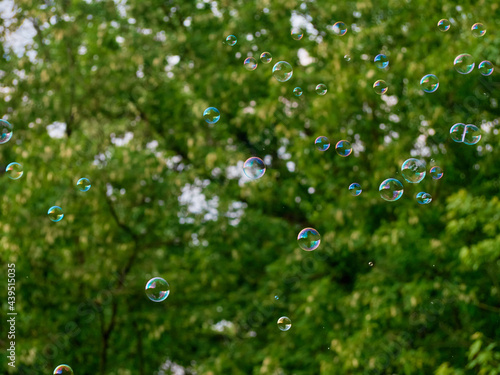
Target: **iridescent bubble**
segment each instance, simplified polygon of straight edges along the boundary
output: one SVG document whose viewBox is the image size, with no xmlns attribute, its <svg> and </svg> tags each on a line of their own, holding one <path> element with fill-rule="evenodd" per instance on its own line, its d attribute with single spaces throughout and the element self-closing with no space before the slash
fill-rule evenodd
<svg viewBox="0 0 500 375">
<path fill-rule="evenodd" d="M 8 142 L 11 138 L 13 134 L 13 127 L 8 121 L 0 119 L 0 144 L 4 144 Z"/>
<path fill-rule="evenodd" d="M 337 35 L 341 36 L 345 35 L 347 31 L 347 27 L 345 23 L 341 22 L 336 22 L 333 26 L 332 28 L 334 33 Z"/>
<path fill-rule="evenodd" d="M 292 76 L 293 75 L 293 71 L 292 67 L 288 62 L 284 61 L 280 61 L 273 66 L 272 73 L 275 79 L 279 81 L 280 82 L 285 82 L 289 80 Z"/>
<path fill-rule="evenodd" d="M 486 31 L 486 27 L 481 23 L 474 23 L 476 24 L 472 25 L 471 29 L 473 36 L 477 37 L 481 37 L 485 35 Z"/>
<path fill-rule="evenodd" d="M 260 56 L 260 59 L 263 63 L 267 64 L 271 62 L 272 61 L 272 57 L 271 53 L 267 52 L 263 52 Z"/>
<path fill-rule="evenodd" d="M 258 65 L 256 59 L 252 57 L 247 57 L 244 61 L 244 66 L 247 70 L 251 71 L 256 69 Z"/>
<path fill-rule="evenodd" d="M 371 268 L 374 264 L 373 262 L 368 262 L 368 264 Z"/>
<path fill-rule="evenodd" d="M 311 251 L 316 250 L 319 246 L 321 241 L 321 237 L 318 231 L 313 228 L 305 228 L 299 232 L 297 239 L 299 245 L 303 250 L 307 251 Z"/>
<path fill-rule="evenodd" d="M 8 164 L 6 168 L 6 172 L 9 178 L 15 180 L 19 179 L 23 174 L 23 169 L 22 165 L 16 162 L 11 162 L 13 163 Z"/>
<path fill-rule="evenodd" d="M 361 194 L 362 190 L 361 185 L 358 183 L 351 183 L 348 188 L 350 193 L 354 196 L 358 196 Z"/>
<path fill-rule="evenodd" d="M 351 56 L 348 54 L 344 55 L 344 57 L 345 61 L 350 62 L 351 60 Z"/>
<path fill-rule="evenodd" d="M 91 187 L 91 184 L 89 179 L 87 178 L 80 178 L 77 182 L 76 187 L 77 185 L 78 190 L 84 192 L 88 191 Z"/>
<path fill-rule="evenodd" d="M 288 317 L 284 316 L 283 316 L 279 318 L 277 322 L 278 328 L 282 331 L 287 331 L 291 328 L 292 324 L 290 319 Z"/>
<path fill-rule="evenodd" d="M 494 69 L 493 65 L 490 61 L 486 60 L 484 60 L 478 65 L 478 69 L 481 75 L 482 74 L 483 76 L 487 76 L 491 75 Z"/>
<path fill-rule="evenodd" d="M 454 62 L 454 66 L 456 71 L 461 74 L 467 74 L 471 72 L 474 68 L 475 64 L 473 57 L 469 54 L 460 54 L 455 58 Z"/>
<path fill-rule="evenodd" d="M 266 170 L 265 164 L 264 164 L 263 160 L 257 157 L 251 157 L 245 161 L 244 164 L 243 169 L 244 173 L 248 178 L 253 179 L 257 179 L 263 176 Z"/>
<path fill-rule="evenodd" d="M 53 206 L 47 211 L 50 220 L 54 222 L 57 222 L 61 221 L 64 216 L 62 209 L 58 206 Z"/>
<path fill-rule="evenodd" d="M 291 33 L 291 35 L 294 40 L 298 40 L 302 39 L 302 38 L 304 34 L 302 29 L 300 28 L 294 27 L 296 28 L 292 28 Z"/>
<path fill-rule="evenodd" d="M 159 277 L 154 277 L 148 281 L 145 287 L 145 292 L 147 296 L 151 301 L 156 302 L 161 302 L 165 300 L 169 295 L 170 291 L 169 284 L 163 278 Z"/>
<path fill-rule="evenodd" d="M 388 87 L 386 83 L 384 80 L 378 80 L 373 84 L 373 88 L 376 93 L 380 95 L 387 93 Z"/>
<path fill-rule="evenodd" d="M 279 296 L 277 295 L 274 296 L 275 300 L 279 300 Z"/>
<path fill-rule="evenodd" d="M 431 74 L 426 74 L 428 75 L 423 76 L 420 81 L 420 84 L 424 92 L 428 93 L 432 93 L 436 91 L 438 89 L 439 85 L 439 81 L 437 77 L 435 75 Z"/>
<path fill-rule="evenodd" d="M 440 19 L 442 20 L 438 21 L 437 26 L 440 31 L 445 32 L 449 30 L 451 25 L 450 21 L 449 21 L 446 19 Z"/>
<path fill-rule="evenodd" d="M 407 182 L 414 183 L 418 183 L 422 181 L 426 174 L 426 165 L 424 161 L 414 158 L 410 158 L 405 161 L 402 165 L 401 169 L 402 175 Z"/>
<path fill-rule="evenodd" d="M 385 180 L 380 184 L 379 189 L 380 194 L 383 199 L 387 201 L 395 201 L 402 197 L 404 191 L 402 183 L 396 179 L 390 178 Z"/>
<path fill-rule="evenodd" d="M 379 55 L 375 56 L 374 60 L 376 67 L 380 69 L 384 69 L 388 67 L 389 63 L 389 60 L 386 55 L 382 54 L 377 54 Z"/>
<path fill-rule="evenodd" d="M 420 204 L 429 204 L 432 200 L 432 198 L 430 194 L 425 192 L 419 192 L 416 196 L 417 202 Z"/>
<path fill-rule="evenodd" d="M 480 129 L 476 126 L 472 124 L 469 124 L 465 126 L 463 138 L 463 142 L 467 145 L 473 145 L 477 143 L 478 143 L 481 138 L 481 133 Z"/>
<path fill-rule="evenodd" d="M 207 123 L 212 124 L 213 124 L 219 121 L 220 117 L 220 113 L 218 109 L 214 107 L 209 107 L 204 111 L 203 116 L 204 119 Z"/>
<path fill-rule="evenodd" d="M 74 374 L 72 368 L 69 366 L 65 364 L 62 364 L 58 366 L 54 369 L 53 375 L 72 375 Z"/>
<path fill-rule="evenodd" d="M 318 95 L 325 95 L 327 92 L 327 88 L 325 84 L 324 84 L 321 83 L 316 86 L 315 90 Z"/>
<path fill-rule="evenodd" d="M 300 87 L 295 87 L 293 90 L 294 95 L 298 97 L 300 97 L 302 95 L 303 91 Z"/>
<path fill-rule="evenodd" d="M 429 173 L 432 178 L 436 180 L 439 179 L 441 179 L 444 173 L 443 173 L 442 169 L 438 166 L 434 166 L 430 169 Z"/>
<path fill-rule="evenodd" d="M 450 129 L 450 135 L 453 141 L 459 143 L 463 142 L 464 133 L 465 129 L 465 124 L 461 123 L 455 123 Z"/>
<path fill-rule="evenodd" d="M 336 144 L 335 149 L 336 151 L 339 156 L 345 157 L 349 156 L 352 152 L 352 148 L 350 142 L 343 140 L 341 140 Z"/>
<path fill-rule="evenodd" d="M 226 39 L 226 43 L 230 46 L 234 46 L 237 42 L 237 38 L 233 35 L 228 35 Z"/>
<path fill-rule="evenodd" d="M 320 151 L 325 151 L 329 149 L 330 145 L 330 143 L 327 137 L 324 136 L 320 136 L 316 138 L 315 142 L 316 148 Z"/>
</svg>

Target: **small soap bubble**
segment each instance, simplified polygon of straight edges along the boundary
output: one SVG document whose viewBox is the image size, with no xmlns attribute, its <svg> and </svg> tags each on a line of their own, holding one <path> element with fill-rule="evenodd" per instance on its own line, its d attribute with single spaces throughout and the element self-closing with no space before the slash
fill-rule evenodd
<svg viewBox="0 0 500 375">
<path fill-rule="evenodd" d="M 488 76 L 492 74 L 494 69 L 493 66 L 493 65 L 490 61 L 486 60 L 484 60 L 478 65 L 478 69 L 481 75 L 486 76 Z"/>
<path fill-rule="evenodd" d="M 390 178 L 385 180 L 381 183 L 379 187 L 379 191 L 381 196 L 384 200 L 392 202 L 400 199 L 404 191 L 402 183 L 398 179 Z"/>
<path fill-rule="evenodd" d="M 456 71 L 461 74 L 468 74 L 474 69 L 475 63 L 473 57 L 469 54 L 460 54 L 455 58 L 454 62 L 454 66 Z"/>
<path fill-rule="evenodd" d="M 249 178 L 252 179 L 257 179 L 263 176 L 266 170 L 265 164 L 264 164 L 263 160 L 257 157 L 251 157 L 245 161 L 243 167 L 244 174 Z"/>
<path fill-rule="evenodd" d="M 327 88 L 325 84 L 324 84 L 321 83 L 316 86 L 315 90 L 318 95 L 325 95 L 327 92 Z"/>
<path fill-rule="evenodd" d="M 437 180 L 442 178 L 443 174 L 444 174 L 442 170 L 443 169 L 438 166 L 434 166 L 430 169 L 429 173 L 432 178 L 433 179 Z"/>
<path fill-rule="evenodd" d="M 228 35 L 226 39 L 226 43 L 230 46 L 234 46 L 237 42 L 237 38 L 233 35 Z"/>
<path fill-rule="evenodd" d="M 344 55 L 344 60 L 348 62 L 352 61 L 351 60 L 351 56 L 349 54 L 345 54 L 347 55 Z"/>
<path fill-rule="evenodd" d="M 373 88 L 376 93 L 380 95 L 384 94 L 388 91 L 388 87 L 385 81 L 383 80 L 378 80 L 373 84 Z"/>
<path fill-rule="evenodd" d="M 332 28 L 334 33 L 337 35 L 341 36 L 345 35 L 347 31 L 347 27 L 345 23 L 341 22 L 336 22 L 333 26 Z"/>
<path fill-rule="evenodd" d="M 375 56 L 374 60 L 376 67 L 380 69 L 384 69 L 388 67 L 389 63 L 389 60 L 386 55 L 382 54 L 379 54 Z"/>
<path fill-rule="evenodd" d="M 267 52 L 263 52 L 260 56 L 260 59 L 263 63 L 267 64 L 271 62 L 272 61 L 272 57 L 271 53 Z"/>
<path fill-rule="evenodd" d="M 425 192 L 419 192 L 416 196 L 417 202 L 420 204 L 429 204 L 432 200 L 432 198 L 430 194 Z"/>
<path fill-rule="evenodd" d="M 288 317 L 284 316 L 283 316 L 279 318 L 277 322 L 278 328 L 282 331 L 287 331 L 291 328 L 292 324 L 290 319 Z"/>
<path fill-rule="evenodd" d="M 358 196 L 361 194 L 362 190 L 361 185 L 358 183 L 351 183 L 348 189 L 352 196 Z"/>
<path fill-rule="evenodd" d="M 474 23 L 476 24 L 472 25 L 471 30 L 474 37 L 481 37 L 485 35 L 486 31 L 486 27 L 481 23 Z"/>
<path fill-rule="evenodd" d="M 305 228 L 299 232 L 297 239 L 299 245 L 303 250 L 307 251 L 311 251 L 316 250 L 319 246 L 321 241 L 321 237 L 319 233 L 316 229 L 312 228 Z"/>
<path fill-rule="evenodd" d="M 451 25 L 450 21 L 446 19 L 440 19 L 442 20 L 438 21 L 437 26 L 440 31 L 445 32 L 449 30 Z"/>
<path fill-rule="evenodd" d="M 23 169 L 22 165 L 16 162 L 13 162 L 8 164 L 6 168 L 6 172 L 9 178 L 15 180 L 16 180 L 22 177 L 23 173 Z"/>
<path fill-rule="evenodd" d="M 477 143 L 478 143 L 481 138 L 481 133 L 480 129 L 476 126 L 472 124 L 469 124 L 465 126 L 463 138 L 463 143 L 467 145 L 473 145 Z"/>
<path fill-rule="evenodd" d="M 374 263 L 372 262 L 368 262 L 368 265 L 371 267 L 373 267 Z"/>
<path fill-rule="evenodd" d="M 64 216 L 63 211 L 60 206 L 52 206 L 48 211 L 47 213 L 49 217 L 50 220 L 54 222 L 58 222 L 62 220 Z"/>
<path fill-rule="evenodd" d="M 165 300 L 169 296 L 170 292 L 169 283 L 168 285 L 167 281 L 160 277 L 154 277 L 148 281 L 145 287 L 145 292 L 147 296 L 151 301 L 156 302 L 161 302 Z"/>
<path fill-rule="evenodd" d="M 252 71 L 256 69 L 258 65 L 256 59 L 252 57 L 247 57 L 244 61 L 244 66 L 247 70 Z"/>
<path fill-rule="evenodd" d="M 274 298 L 275 300 L 279 300 L 279 296 L 277 295 L 275 295 Z"/>
<path fill-rule="evenodd" d="M 54 371 L 53 374 L 54 375 L 73 375 L 74 373 L 71 367 L 65 364 L 60 364 L 62 365 L 57 366 Z"/>
<path fill-rule="evenodd" d="M 315 143 L 316 148 L 320 151 L 325 151 L 329 149 L 330 145 L 330 143 L 327 137 L 323 136 L 320 136 L 316 138 Z"/>
<path fill-rule="evenodd" d="M 289 80 L 292 76 L 293 75 L 293 71 L 292 67 L 288 62 L 284 61 L 280 61 L 273 66 L 272 73 L 275 79 L 279 81 L 280 82 L 285 82 Z"/>
<path fill-rule="evenodd" d="M 401 169 L 402 175 L 407 182 L 414 183 L 418 183 L 422 181 L 426 174 L 426 165 L 424 161 L 414 158 L 410 158 L 405 161 L 402 165 Z"/>
<path fill-rule="evenodd" d="M 294 40 L 298 40 L 302 39 L 302 38 L 304 34 L 302 29 L 297 27 L 293 27 L 291 31 L 291 35 Z"/>
<path fill-rule="evenodd" d="M 218 109 L 214 107 L 208 107 L 203 113 L 203 117 L 205 121 L 209 124 L 213 124 L 218 122 L 220 118 L 220 113 Z"/>
<path fill-rule="evenodd" d="M 352 152 L 352 148 L 350 142 L 343 140 L 341 140 L 336 144 L 335 149 L 336 151 L 339 156 L 345 157 L 349 156 Z"/>
<path fill-rule="evenodd" d="M 302 95 L 303 91 L 300 87 L 295 87 L 293 90 L 294 95 L 298 97 L 300 97 Z"/>
<path fill-rule="evenodd" d="M 87 178 L 80 178 L 77 182 L 76 187 L 77 185 L 78 190 L 84 192 L 88 191 L 91 187 L 91 184 L 89 179 Z"/>
<path fill-rule="evenodd" d="M 465 129 L 465 124 L 461 123 L 455 123 L 450 129 L 450 135 L 453 141 L 459 143 L 463 142 L 464 133 Z"/>
<path fill-rule="evenodd" d="M 437 77 L 433 74 L 428 74 L 424 76 L 420 79 L 420 84 L 424 92 L 428 93 L 432 93 L 434 92 L 438 89 L 439 85 L 439 81 Z"/>
<path fill-rule="evenodd" d="M 4 144 L 8 142 L 11 138 L 13 134 L 13 127 L 8 121 L 0 119 L 0 144 Z"/>
</svg>

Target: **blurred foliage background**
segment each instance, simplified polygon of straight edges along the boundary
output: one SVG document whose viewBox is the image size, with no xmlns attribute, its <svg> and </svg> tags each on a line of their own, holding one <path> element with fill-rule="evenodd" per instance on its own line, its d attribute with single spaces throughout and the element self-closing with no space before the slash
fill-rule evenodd
<svg viewBox="0 0 500 375">
<path fill-rule="evenodd" d="M 483 77 L 475 68 L 468 76 L 456 73 L 452 63 L 458 53 L 470 53 L 477 64 L 484 59 L 500 64 L 500 5 L 493 1 L 450 1 L 396 0 L 331 2 L 326 0 L 188 1 L 119 0 L 111 1 L 2 1 L 0 115 L 14 125 L 14 137 L 0 148 L 0 171 L 13 160 L 25 166 L 21 180 L 10 180 L 2 171 L 0 210 L 2 276 L 8 263 L 16 262 L 17 369 L 3 373 L 46 374 L 64 362 L 78 374 L 500 374 L 500 227 L 499 74 Z M 403 198 L 393 203 L 380 199 L 377 186 L 387 177 L 401 178 L 400 165 L 412 155 L 444 169 L 441 181 L 426 177 L 418 186 L 406 183 Z M 477 124 L 482 130 L 482 140 L 474 147 L 452 142 L 448 129 L 456 122 Z M 167 279 L 172 294 L 162 303 L 149 302 L 143 290 L 147 281 L 156 275 Z M 314 252 L 301 251 L 296 242 L 298 231 L 310 225 L 322 234 L 322 245 Z M 255 155 L 267 161 L 266 175 L 252 182 L 242 176 L 242 162 Z M 281 59 L 293 64 L 293 78 L 281 84 L 272 77 L 272 66 Z M 428 72 L 437 75 L 441 85 L 434 94 L 423 94 L 418 81 Z M 247 72 L 242 60 L 269 51 L 273 62 Z M 221 110 L 221 120 L 211 127 L 202 119 L 203 110 L 211 105 Z M 339 158 L 333 147 L 342 138 L 354 143 L 353 155 Z M 48 220 L 47 209 L 55 204 L 62 207 L 66 217 L 56 224 Z M 323 154 L 314 148 L 314 138 L 327 135 L 333 146 Z M 377 70 L 372 59 L 381 51 L 390 58 L 389 70 Z M 380 78 L 390 85 L 386 96 L 375 95 L 371 85 Z M 79 177 L 89 177 L 93 187 L 85 194 L 74 189 Z M 276 320 L 286 314 L 294 324 L 288 332 L 278 331 Z M 428 205 L 418 205 L 414 197 L 418 191 L 430 192 L 434 200 Z M 470 26 L 480 21 L 488 28 L 483 38 L 472 37 Z M 305 37 L 297 42 L 290 35 L 291 24 L 304 26 Z M 338 20 L 348 24 L 346 36 L 335 35 L 330 28 Z M 352 197 L 347 188 L 351 182 L 361 183 L 363 194 Z M 435 26 L 442 17 L 452 21 L 451 29 L 443 33 Z M 0 349 L 8 349 L 6 324 L 1 324 Z M 328 94 L 319 97 L 313 90 L 318 83 L 327 84 Z M 239 39 L 233 48 L 223 42 L 231 33 Z M 7 313 L 6 292 L 2 289 L 2 316 Z M 292 94 L 295 85 L 305 90 L 300 98 Z"/>
</svg>

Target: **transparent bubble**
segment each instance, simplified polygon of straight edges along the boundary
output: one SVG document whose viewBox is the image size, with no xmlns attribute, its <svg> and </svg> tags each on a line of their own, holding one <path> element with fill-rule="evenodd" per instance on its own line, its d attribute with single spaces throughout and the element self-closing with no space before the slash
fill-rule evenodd
<svg viewBox="0 0 500 375">
<path fill-rule="evenodd" d="M 420 204 L 429 204 L 432 200 L 432 198 L 430 194 L 425 192 L 419 192 L 416 196 L 417 202 Z"/>
<path fill-rule="evenodd" d="M 80 178 L 77 182 L 76 187 L 77 185 L 78 190 L 84 192 L 88 191 L 91 187 L 91 184 L 89 179 L 85 178 Z"/>
<path fill-rule="evenodd" d="M 274 78 L 280 82 L 285 82 L 289 80 L 292 76 L 293 75 L 293 71 L 292 67 L 288 62 L 284 61 L 279 61 L 281 62 L 276 63 L 273 68 L 272 71 Z"/>
<path fill-rule="evenodd" d="M 477 143 L 478 143 L 481 138 L 481 133 L 480 129 L 476 126 L 472 124 L 469 124 L 465 126 L 463 139 L 463 143 L 467 144 L 468 145 L 473 145 Z"/>
<path fill-rule="evenodd" d="M 260 59 L 263 63 L 267 64 L 271 62 L 272 61 L 272 57 L 271 53 L 267 52 L 263 52 L 260 56 Z"/>
<path fill-rule="evenodd" d="M 345 157 L 349 156 L 352 152 L 352 148 L 350 142 L 343 140 L 341 140 L 336 144 L 335 149 L 338 155 Z"/>
<path fill-rule="evenodd" d="M 266 170 L 265 164 L 264 164 L 263 160 L 257 157 L 251 157 L 245 161 L 243 168 L 244 173 L 248 178 L 253 179 L 257 179 L 263 176 Z"/>
<path fill-rule="evenodd" d="M 208 107 L 203 113 L 203 117 L 206 122 L 210 124 L 213 124 L 218 122 L 220 118 L 220 113 L 218 109 L 214 107 Z"/>
<path fill-rule="evenodd" d="M 228 35 L 226 39 L 226 43 L 230 46 L 234 46 L 237 42 L 237 38 L 233 35 Z"/>
<path fill-rule="evenodd" d="M 474 23 L 476 24 L 472 25 L 471 29 L 473 36 L 477 37 L 481 37 L 485 35 L 486 31 L 486 27 L 481 23 Z"/>
<path fill-rule="evenodd" d="M 316 138 L 315 143 L 316 148 L 320 151 L 325 151 L 329 149 L 330 145 L 330 143 L 327 137 L 323 136 L 320 136 Z"/>
<path fill-rule="evenodd" d="M 404 191 L 402 183 L 396 179 L 390 178 L 385 180 L 380 184 L 379 189 L 380 194 L 383 199 L 387 201 L 395 201 L 402 197 Z"/>
<path fill-rule="evenodd" d="M 274 296 L 275 300 L 279 300 L 279 296 L 277 295 Z"/>
<path fill-rule="evenodd" d="M 376 93 L 380 95 L 387 93 L 388 87 L 386 83 L 384 80 L 378 80 L 373 84 L 373 88 Z"/>
<path fill-rule="evenodd" d="M 371 268 L 374 264 L 373 262 L 368 262 L 368 264 Z"/>
<path fill-rule="evenodd" d="M 351 60 L 351 56 L 349 54 L 345 54 L 347 55 L 344 55 L 344 60 L 348 62 L 352 61 Z"/>
<path fill-rule="evenodd" d="M 439 85 L 439 81 L 437 77 L 435 75 L 431 74 L 426 74 L 428 75 L 423 76 L 420 81 L 420 84 L 424 92 L 428 93 L 432 93 L 436 91 L 438 89 Z"/>
<path fill-rule="evenodd" d="M 345 35 L 347 31 L 347 27 L 345 23 L 341 22 L 336 22 L 333 26 L 333 32 L 337 35 L 341 36 Z"/>
<path fill-rule="evenodd" d="M 60 364 L 62 365 L 57 366 L 54 371 L 53 374 L 54 375 L 73 375 L 74 373 L 71 367 L 65 364 Z"/>
<path fill-rule="evenodd" d="M 465 124 L 461 123 L 455 123 L 450 129 L 450 135 L 453 141 L 459 143 L 463 142 L 464 133 L 465 129 Z"/>
<path fill-rule="evenodd" d="M 8 121 L 0 119 L 0 144 L 4 144 L 8 142 L 11 138 L 13 134 L 13 127 Z"/>
<path fill-rule="evenodd" d="M 451 25 L 450 21 L 449 21 L 446 19 L 440 19 L 442 20 L 438 21 L 437 26 L 440 31 L 445 32 L 449 30 Z"/>
<path fill-rule="evenodd" d="M 8 164 L 6 168 L 6 172 L 9 178 L 15 180 L 16 180 L 22 177 L 23 173 L 23 169 L 22 165 L 16 162 L 11 162 L 13 163 Z"/>
<path fill-rule="evenodd" d="M 407 182 L 414 183 L 418 183 L 422 181 L 426 174 L 426 165 L 424 161 L 414 158 L 410 158 L 405 161 L 402 165 L 401 169 L 402 175 Z"/>
<path fill-rule="evenodd" d="M 299 232 L 297 239 L 299 245 L 303 250 L 307 251 L 311 251 L 316 250 L 319 246 L 321 241 L 321 237 L 318 231 L 313 228 L 305 228 Z"/>
<path fill-rule="evenodd" d="M 252 57 L 247 57 L 244 61 L 244 66 L 247 70 L 251 71 L 256 69 L 258 65 L 256 59 Z"/>
<path fill-rule="evenodd" d="M 294 95 L 298 97 L 300 97 L 302 95 L 303 91 L 300 87 L 295 87 L 293 90 Z"/>
<path fill-rule="evenodd" d="M 170 291 L 169 284 L 163 278 L 159 277 L 154 277 L 148 281 L 145 287 L 145 292 L 147 296 L 151 301 L 156 302 L 161 302 L 165 300 L 169 295 Z"/>
<path fill-rule="evenodd" d="M 327 92 L 327 88 L 325 84 L 324 84 L 321 83 L 316 86 L 315 90 L 318 95 L 325 95 Z"/>
<path fill-rule="evenodd" d="M 60 206 L 53 206 L 47 211 L 50 220 L 54 222 L 58 222 L 62 220 L 64 216 L 63 211 Z"/>
<path fill-rule="evenodd" d="M 473 57 L 469 54 L 460 54 L 455 58 L 454 62 L 454 66 L 456 71 L 461 74 L 468 74 L 474 69 L 475 63 Z"/>
<path fill-rule="evenodd" d="M 302 39 L 302 38 L 304 34 L 303 30 L 300 28 L 292 28 L 291 33 L 291 35 L 294 40 L 298 40 Z"/>
<path fill-rule="evenodd" d="M 494 69 L 493 65 L 490 61 L 486 60 L 484 60 L 478 65 L 478 69 L 481 75 L 482 74 L 484 76 L 488 76 L 492 74 Z"/>
<path fill-rule="evenodd" d="M 429 173 L 432 178 L 433 179 L 438 180 L 436 179 L 441 179 L 444 173 L 443 173 L 442 169 L 438 166 L 434 166 L 430 169 Z"/>
<path fill-rule="evenodd" d="M 348 188 L 350 193 L 354 196 L 358 196 L 361 194 L 362 190 L 361 185 L 358 183 L 351 183 Z"/>
<path fill-rule="evenodd" d="M 288 317 L 284 316 L 283 316 L 279 318 L 277 322 L 278 328 L 282 331 L 287 331 L 291 328 L 292 324 L 290 319 Z"/>
<path fill-rule="evenodd" d="M 388 67 L 389 63 L 389 60 L 386 55 L 382 54 L 377 54 L 379 55 L 375 56 L 374 60 L 376 67 L 380 69 L 384 69 Z"/>
</svg>

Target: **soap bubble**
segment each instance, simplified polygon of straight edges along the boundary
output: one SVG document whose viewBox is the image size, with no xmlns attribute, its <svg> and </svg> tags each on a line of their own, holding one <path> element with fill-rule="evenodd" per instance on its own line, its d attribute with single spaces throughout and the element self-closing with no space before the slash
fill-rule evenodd
<svg viewBox="0 0 500 375">
<path fill-rule="evenodd" d="M 234 46 L 237 42 L 237 38 L 233 35 L 228 35 L 226 39 L 226 43 L 230 46 Z"/>
<path fill-rule="evenodd" d="M 344 157 L 345 157 L 349 156 L 352 152 L 352 148 L 350 142 L 343 140 L 340 141 L 336 143 L 335 149 L 338 155 Z"/>
<path fill-rule="evenodd" d="M 219 121 L 220 117 L 220 113 L 218 109 L 214 107 L 209 107 L 204 111 L 203 116 L 204 119 L 207 123 L 212 124 L 216 123 Z"/>
<path fill-rule="evenodd" d="M 6 172 L 9 178 L 15 180 L 16 180 L 22 177 L 23 173 L 23 169 L 22 165 L 16 162 L 11 162 L 13 163 L 8 164 L 6 168 Z"/>
<path fill-rule="evenodd" d="M 434 166 L 430 169 L 429 173 L 433 179 L 437 180 L 438 179 L 442 178 L 443 174 L 443 173 L 442 169 L 438 166 Z"/>
<path fill-rule="evenodd" d="M 80 178 L 77 182 L 76 187 L 77 185 L 78 190 L 84 192 L 88 191 L 91 187 L 91 184 L 89 179 L 85 178 Z"/>
<path fill-rule="evenodd" d="M 336 22 L 333 26 L 332 28 L 334 33 L 337 35 L 341 36 L 345 35 L 347 31 L 347 27 L 345 23 L 341 22 Z"/>
<path fill-rule="evenodd" d="M 244 61 L 244 66 L 247 70 L 251 71 L 256 69 L 258 65 L 256 59 L 252 57 L 247 57 Z"/>
<path fill-rule="evenodd" d="M 488 76 L 492 74 L 493 70 L 494 70 L 493 65 L 490 61 L 486 60 L 484 60 L 478 65 L 478 69 L 481 75 L 482 74 L 484 76 Z"/>
<path fill-rule="evenodd" d="M 351 183 L 348 188 L 351 194 L 351 195 L 355 196 L 359 196 L 361 194 L 362 190 L 361 185 L 358 183 Z"/>
<path fill-rule="evenodd" d="M 395 201 L 402 197 L 404 191 L 402 183 L 396 179 L 390 178 L 385 180 L 380 184 L 379 189 L 380 194 L 383 199 L 387 201 Z"/>
<path fill-rule="evenodd" d="M 294 27 L 291 31 L 291 35 L 293 39 L 298 40 L 302 39 L 302 38 L 304 34 L 301 28 Z"/>
<path fill-rule="evenodd" d="M 425 162 L 414 158 L 410 158 L 405 161 L 402 165 L 401 169 L 402 175 L 407 182 L 414 183 L 418 183 L 422 181 L 426 174 L 426 167 Z"/>
<path fill-rule="evenodd" d="M 279 300 L 279 296 L 277 295 L 274 296 L 275 300 Z"/>
<path fill-rule="evenodd" d="M 429 204 L 432 200 L 432 198 L 430 194 L 425 192 L 419 192 L 416 196 L 417 202 L 420 204 Z"/>
<path fill-rule="evenodd" d="M 271 53 L 267 52 L 263 52 L 260 56 L 260 59 L 263 63 L 267 64 L 271 62 L 272 61 L 272 57 Z"/>
<path fill-rule="evenodd" d="M 294 95 L 298 97 L 300 97 L 302 95 L 303 91 L 300 87 L 295 87 L 293 90 Z"/>
<path fill-rule="evenodd" d="M 323 136 L 320 136 L 316 138 L 315 142 L 316 148 L 320 151 L 326 151 L 330 147 L 330 143 L 327 137 Z"/>
<path fill-rule="evenodd" d="M 374 264 L 374 263 L 370 261 L 369 263 L 368 261 L 368 264 L 371 268 Z"/>
<path fill-rule="evenodd" d="M 54 371 L 53 374 L 54 375 L 73 375 L 74 373 L 71 367 L 65 364 L 60 364 L 62 365 L 57 366 Z"/>
<path fill-rule="evenodd" d="M 50 220 L 54 222 L 58 222 L 61 221 L 64 216 L 62 209 L 58 206 L 53 206 L 47 211 Z"/>
<path fill-rule="evenodd" d="M 344 60 L 348 62 L 352 61 L 351 60 L 351 56 L 349 54 L 345 54 L 347 55 L 344 55 Z"/>
<path fill-rule="evenodd" d="M 321 241 L 321 237 L 319 233 L 316 229 L 312 228 L 305 228 L 299 232 L 297 239 L 299 245 L 303 250 L 307 251 L 311 251 L 316 250 L 319 246 Z"/>
<path fill-rule="evenodd" d="M 449 30 L 451 25 L 450 21 L 449 21 L 446 19 L 442 19 L 437 23 L 437 27 L 438 27 L 440 31 L 445 32 Z"/>
<path fill-rule="evenodd" d="M 273 68 L 272 71 L 274 78 L 280 82 L 285 82 L 289 80 L 292 76 L 293 75 L 293 71 L 292 67 L 288 62 L 284 61 L 279 61 L 281 62 L 276 63 Z"/>
<path fill-rule="evenodd" d="M 327 88 L 325 84 L 324 84 L 321 83 L 316 86 L 315 90 L 318 95 L 325 95 L 327 92 Z"/>
<path fill-rule="evenodd" d="M 163 278 L 159 277 L 154 277 L 148 281 L 145 287 L 145 292 L 147 296 L 151 301 L 156 302 L 161 302 L 165 300 L 169 295 L 170 291 L 169 284 Z"/>
<path fill-rule="evenodd" d="M 389 65 L 389 61 L 386 55 L 382 54 L 379 54 L 375 56 L 374 61 L 377 68 L 381 69 L 385 69 Z"/>
<path fill-rule="evenodd" d="M 463 143 L 467 144 L 468 145 L 473 145 L 477 143 L 478 143 L 481 138 L 481 133 L 480 129 L 476 126 L 472 124 L 469 124 L 465 126 L 463 138 Z"/>
<path fill-rule="evenodd" d="M 277 322 L 278 328 L 282 331 L 287 331 L 291 328 L 292 324 L 290 319 L 288 317 L 284 316 L 283 316 L 279 318 Z"/>
<path fill-rule="evenodd" d="M 0 144 L 4 144 L 8 142 L 11 138 L 13 134 L 13 127 L 8 121 L 0 119 Z"/>
<path fill-rule="evenodd" d="M 471 29 L 473 36 L 477 37 L 481 37 L 485 35 L 486 31 L 486 27 L 481 23 L 474 23 L 476 24 L 472 25 Z"/>
<path fill-rule="evenodd" d="M 439 81 L 437 77 L 435 75 L 431 74 L 426 74 L 428 75 L 423 76 L 421 80 L 420 79 L 420 84 L 424 92 L 428 93 L 432 93 L 436 91 L 438 89 L 439 85 Z"/>
<path fill-rule="evenodd" d="M 469 54 L 460 54 L 455 58 L 454 62 L 454 66 L 456 71 L 461 74 L 468 74 L 473 70 L 475 65 L 473 57 Z"/>
<path fill-rule="evenodd" d="M 463 142 L 463 138 L 465 129 L 465 124 L 461 123 L 455 123 L 450 129 L 450 135 L 453 141 L 459 143 Z"/>
<path fill-rule="evenodd" d="M 257 179 L 263 176 L 266 170 L 265 164 L 264 164 L 263 160 L 257 157 L 251 157 L 245 161 L 244 164 L 243 169 L 244 173 L 248 178 L 253 179 Z"/>
<path fill-rule="evenodd" d="M 373 88 L 376 93 L 380 95 L 387 93 L 388 87 L 386 83 L 384 80 L 378 80 L 373 84 Z"/>
</svg>

